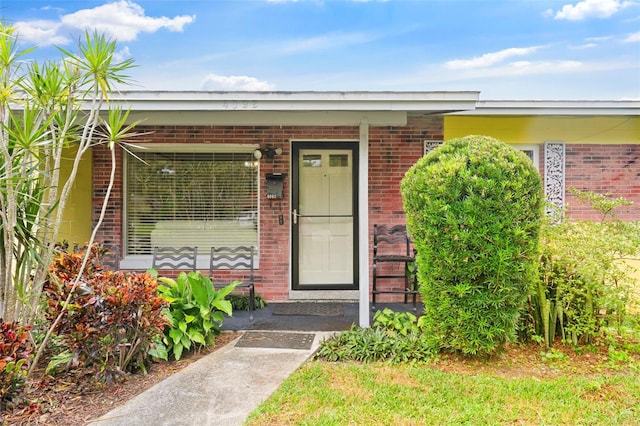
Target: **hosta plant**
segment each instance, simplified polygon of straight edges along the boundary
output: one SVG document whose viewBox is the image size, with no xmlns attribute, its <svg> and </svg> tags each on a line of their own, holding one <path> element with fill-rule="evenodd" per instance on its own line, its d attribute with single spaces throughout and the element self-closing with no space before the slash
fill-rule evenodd
<svg viewBox="0 0 640 426">
<path fill-rule="evenodd" d="M 175 279 L 163 276 L 157 279 L 163 284 L 158 287 L 161 296 L 169 305 L 164 311 L 169 321 L 169 325 L 165 329 L 165 336 L 164 341 L 169 351 L 173 353 L 174 359 L 179 360 L 185 350 L 190 350 L 194 347 L 214 344 L 216 335 L 219 334 L 224 318 L 223 314 L 232 315 L 232 308 L 231 303 L 227 298 L 230 292 L 239 284 L 235 282 L 217 290 L 208 277 L 199 272 L 181 273 Z"/>
<path fill-rule="evenodd" d="M 374 316 L 374 327 L 383 329 L 406 336 L 410 333 L 420 333 L 424 325 L 424 317 L 419 318 L 415 315 L 409 312 L 396 312 L 386 307 L 385 309 L 377 311 Z"/>
</svg>

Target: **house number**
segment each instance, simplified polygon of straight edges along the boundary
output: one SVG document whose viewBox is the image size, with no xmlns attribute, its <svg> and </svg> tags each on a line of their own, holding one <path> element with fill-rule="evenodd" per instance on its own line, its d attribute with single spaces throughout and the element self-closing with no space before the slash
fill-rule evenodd
<svg viewBox="0 0 640 426">
<path fill-rule="evenodd" d="M 244 109 L 256 109 L 258 106 L 256 100 L 248 100 L 238 101 L 232 100 L 234 101 L 223 101 L 223 109 L 231 110 Z"/>
</svg>

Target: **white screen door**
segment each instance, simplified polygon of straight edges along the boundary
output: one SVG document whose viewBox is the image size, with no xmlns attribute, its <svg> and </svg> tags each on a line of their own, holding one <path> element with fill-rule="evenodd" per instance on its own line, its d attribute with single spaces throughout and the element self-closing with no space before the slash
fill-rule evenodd
<svg viewBox="0 0 640 426">
<path fill-rule="evenodd" d="M 294 172 L 292 205 L 293 259 L 293 289 L 357 289 L 356 273 L 357 269 L 356 235 L 357 223 L 355 196 L 356 189 L 354 171 L 354 160 L 356 155 L 355 144 L 349 143 L 302 143 L 294 145 Z"/>
</svg>

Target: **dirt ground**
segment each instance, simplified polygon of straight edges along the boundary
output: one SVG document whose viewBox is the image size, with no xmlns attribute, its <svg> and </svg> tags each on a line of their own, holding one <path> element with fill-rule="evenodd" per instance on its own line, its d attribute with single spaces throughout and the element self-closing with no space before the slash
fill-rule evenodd
<svg viewBox="0 0 640 426">
<path fill-rule="evenodd" d="M 237 337 L 238 333 L 224 333 L 217 337 L 216 346 L 196 354 L 191 354 L 177 362 L 161 362 L 152 366 L 147 375 L 138 374 L 130 376 L 123 382 L 108 386 L 97 384 L 92 377 L 65 376 L 59 377 L 39 377 L 29 396 L 30 405 L 19 407 L 8 413 L 1 413 L 5 417 L 0 419 L 0 425 L 84 425 L 102 415 L 209 353 L 222 347 Z M 607 345 L 595 345 L 579 353 L 568 346 L 557 345 L 551 350 L 547 350 L 536 344 L 528 345 L 509 345 L 502 354 L 486 359 L 471 358 L 454 355 L 441 355 L 437 362 L 429 367 L 443 371 L 464 374 L 484 374 L 509 378 L 524 377 L 536 377 L 542 379 L 550 379 L 563 375 L 622 374 L 637 374 L 637 369 L 640 364 L 640 351 L 632 351 L 630 360 L 622 364 L 613 363 L 610 359 Z"/>
<path fill-rule="evenodd" d="M 214 352 L 238 337 L 239 333 L 222 333 L 216 337 L 216 345 L 196 353 L 189 353 L 179 361 L 152 363 L 147 374 L 136 374 L 128 376 L 124 381 L 110 385 L 99 384 L 92 376 L 65 375 L 54 377 L 35 374 L 31 390 L 27 396 L 27 403 L 8 412 L 0 413 L 0 425 L 45 425 L 49 426 L 66 425 L 84 425 L 122 404 L 159 382 L 208 354 Z"/>
</svg>

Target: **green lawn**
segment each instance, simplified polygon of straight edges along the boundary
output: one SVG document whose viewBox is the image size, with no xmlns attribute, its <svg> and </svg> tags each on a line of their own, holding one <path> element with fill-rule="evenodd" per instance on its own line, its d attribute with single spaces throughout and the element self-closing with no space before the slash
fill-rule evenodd
<svg viewBox="0 0 640 426">
<path fill-rule="evenodd" d="M 313 361 L 304 365 L 283 383 L 281 387 L 249 417 L 247 425 L 464 425 L 487 425 L 504 424 L 529 425 L 640 425 L 640 375 L 635 368 L 624 373 L 617 372 L 578 374 L 555 370 L 553 365 L 547 367 L 545 374 L 499 374 L 479 368 L 475 371 L 456 370 L 442 371 L 427 365 L 402 365 L 343 363 L 332 363 Z"/>
</svg>

